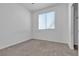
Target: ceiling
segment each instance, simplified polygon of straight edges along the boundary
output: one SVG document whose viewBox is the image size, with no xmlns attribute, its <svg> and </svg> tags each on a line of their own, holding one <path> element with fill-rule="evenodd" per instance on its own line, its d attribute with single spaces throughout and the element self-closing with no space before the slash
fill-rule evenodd
<svg viewBox="0 0 79 59">
<path fill-rule="evenodd" d="M 32 3 L 34 4 L 30 3 L 20 3 L 20 5 L 26 8 L 31 11 L 35 11 L 48 7 L 55 5 L 57 3 Z"/>
</svg>

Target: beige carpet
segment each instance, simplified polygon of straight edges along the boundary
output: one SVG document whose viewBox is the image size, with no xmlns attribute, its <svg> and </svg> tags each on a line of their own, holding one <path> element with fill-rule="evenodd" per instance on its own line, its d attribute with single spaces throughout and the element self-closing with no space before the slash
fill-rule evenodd
<svg viewBox="0 0 79 59">
<path fill-rule="evenodd" d="M 77 50 L 70 50 L 66 44 L 64 44 L 52 42 L 40 40 L 30 40 L 16 45 L 14 46 L 13 46 L 0 50 L 0 56 L 77 56 Z"/>
</svg>

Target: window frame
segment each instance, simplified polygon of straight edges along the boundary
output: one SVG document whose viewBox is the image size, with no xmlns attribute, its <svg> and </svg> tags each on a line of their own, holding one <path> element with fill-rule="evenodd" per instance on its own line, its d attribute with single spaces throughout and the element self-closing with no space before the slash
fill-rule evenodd
<svg viewBox="0 0 79 59">
<path fill-rule="evenodd" d="M 54 11 L 46 11 L 48 12 L 44 12 L 38 13 L 37 17 L 38 21 L 37 26 L 39 31 L 40 30 L 55 30 L 56 29 L 56 12 Z M 42 14 L 46 13 L 50 13 L 51 12 L 55 12 L 55 22 L 54 20 L 55 24 L 55 26 L 54 24 L 55 28 L 54 29 L 50 28 L 52 29 L 39 29 L 39 15 Z"/>
</svg>

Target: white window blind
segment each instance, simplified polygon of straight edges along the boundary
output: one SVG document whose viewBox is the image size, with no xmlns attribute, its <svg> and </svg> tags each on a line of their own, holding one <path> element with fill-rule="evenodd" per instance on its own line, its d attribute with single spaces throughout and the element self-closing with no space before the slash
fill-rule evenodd
<svg viewBox="0 0 79 59">
<path fill-rule="evenodd" d="M 43 13 L 38 15 L 39 20 L 38 23 L 39 23 L 38 26 L 39 29 L 55 29 L 55 12 L 49 12 L 47 13 Z"/>
</svg>

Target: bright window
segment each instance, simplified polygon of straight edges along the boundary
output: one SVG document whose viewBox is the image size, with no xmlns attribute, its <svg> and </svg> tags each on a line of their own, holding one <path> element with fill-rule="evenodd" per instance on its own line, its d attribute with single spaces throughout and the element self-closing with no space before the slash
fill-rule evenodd
<svg viewBox="0 0 79 59">
<path fill-rule="evenodd" d="M 55 29 L 55 12 L 49 12 L 47 13 L 43 13 L 38 15 L 39 20 L 38 23 L 39 23 L 38 26 L 39 29 Z"/>
</svg>

